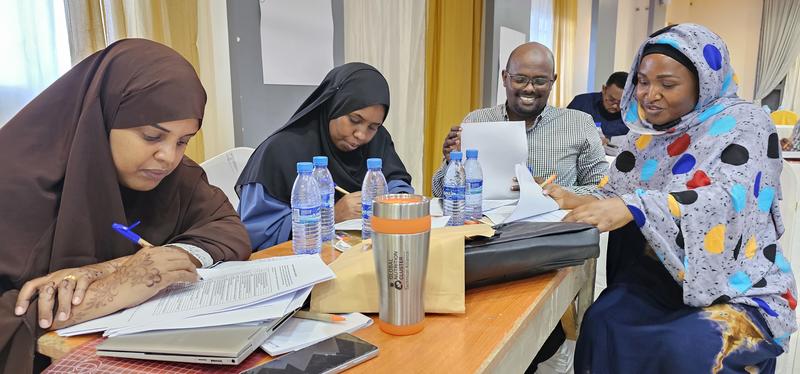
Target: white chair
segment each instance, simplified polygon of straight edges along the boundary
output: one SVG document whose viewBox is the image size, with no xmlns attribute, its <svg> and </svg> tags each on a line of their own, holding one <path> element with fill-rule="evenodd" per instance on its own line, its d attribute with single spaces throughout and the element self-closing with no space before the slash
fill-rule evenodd
<svg viewBox="0 0 800 374">
<path fill-rule="evenodd" d="M 780 242 L 784 255 L 790 262 L 794 273 L 796 284 L 800 282 L 800 168 L 800 164 L 788 162 L 784 160 L 781 181 L 782 199 L 780 203 L 782 217 L 785 230 Z M 800 372 L 800 346 L 798 346 L 798 337 L 795 333 L 790 340 L 788 351 L 778 357 L 776 373 L 795 373 Z"/>
<path fill-rule="evenodd" d="M 210 184 L 220 188 L 224 192 L 235 209 L 238 209 L 239 199 L 234 190 L 235 184 L 243 168 L 254 151 L 254 148 L 244 147 L 237 147 L 224 152 L 208 160 L 199 165 L 205 170 Z"/>
</svg>

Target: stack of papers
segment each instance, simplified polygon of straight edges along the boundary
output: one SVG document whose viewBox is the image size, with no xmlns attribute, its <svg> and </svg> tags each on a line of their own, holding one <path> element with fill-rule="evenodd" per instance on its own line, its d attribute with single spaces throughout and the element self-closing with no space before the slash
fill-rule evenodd
<svg viewBox="0 0 800 374">
<path fill-rule="evenodd" d="M 272 356 L 280 355 L 284 353 L 301 349 L 342 333 L 352 333 L 360 329 L 368 326 L 372 324 L 372 319 L 360 313 L 352 313 L 343 315 L 347 321 L 341 322 L 326 322 L 306 319 L 292 318 L 283 324 L 261 347 L 265 351 Z"/>
<path fill-rule="evenodd" d="M 173 286 L 168 288 L 150 300 L 137 306 L 111 315 L 58 330 L 59 336 L 70 336 L 104 331 L 103 336 L 116 336 L 156 330 L 194 328 L 258 322 L 279 318 L 290 311 L 300 307 L 311 292 L 312 285 L 334 278 L 334 274 L 318 255 L 299 255 L 272 258 L 254 261 L 227 262 L 211 269 L 197 269 L 203 280 L 193 284 Z"/>
</svg>

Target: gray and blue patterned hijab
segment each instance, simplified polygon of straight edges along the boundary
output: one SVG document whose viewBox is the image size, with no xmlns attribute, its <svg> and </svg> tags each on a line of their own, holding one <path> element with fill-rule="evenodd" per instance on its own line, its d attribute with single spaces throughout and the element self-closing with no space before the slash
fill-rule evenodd
<svg viewBox="0 0 800 374">
<path fill-rule="evenodd" d="M 778 204 L 782 163 L 776 130 L 767 114 L 756 105 L 737 97 L 737 78 L 731 66 L 728 50 L 721 38 L 703 26 L 682 23 L 651 38 L 641 46 L 631 69 L 621 103 L 624 121 L 631 130 L 599 193 L 609 197 L 618 196 L 626 203 L 648 244 L 672 276 L 683 287 L 683 301 L 688 306 L 703 307 L 718 303 L 746 304 L 760 309 L 777 343 L 785 344 L 789 335 L 796 330 L 795 313 L 797 291 L 789 261 L 784 257 L 778 240 L 783 232 Z M 660 131 L 644 119 L 643 111 L 636 99 L 634 81 L 645 46 L 658 43 L 670 45 L 686 56 L 695 65 L 698 75 L 698 102 L 695 109 L 666 131 Z"/>
</svg>

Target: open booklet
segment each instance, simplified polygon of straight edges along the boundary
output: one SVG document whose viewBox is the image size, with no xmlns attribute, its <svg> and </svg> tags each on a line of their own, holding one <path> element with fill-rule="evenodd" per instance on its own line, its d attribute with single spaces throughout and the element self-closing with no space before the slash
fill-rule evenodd
<svg viewBox="0 0 800 374">
<path fill-rule="evenodd" d="M 105 336 L 115 336 L 155 330 L 206 327 L 263 321 L 281 317 L 291 310 L 300 307 L 309 294 L 313 285 L 334 278 L 334 274 L 318 255 L 297 255 L 251 261 L 227 262 L 215 268 L 198 270 L 203 279 L 197 283 L 171 286 L 149 300 L 137 306 L 111 315 L 58 330 L 60 336 L 70 336 L 103 331 Z"/>
</svg>

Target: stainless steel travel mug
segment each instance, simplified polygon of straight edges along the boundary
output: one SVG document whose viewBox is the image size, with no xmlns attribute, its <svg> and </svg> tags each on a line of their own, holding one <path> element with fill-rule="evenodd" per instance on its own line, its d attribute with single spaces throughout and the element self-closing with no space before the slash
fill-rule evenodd
<svg viewBox="0 0 800 374">
<path fill-rule="evenodd" d="M 421 195 L 389 194 L 375 198 L 373 205 L 373 215 L 371 223 L 373 232 L 372 243 L 380 297 L 379 318 L 378 324 L 383 331 L 395 335 L 411 335 L 423 330 L 424 314 L 423 294 L 427 268 L 431 223 L 429 199 Z"/>
</svg>

